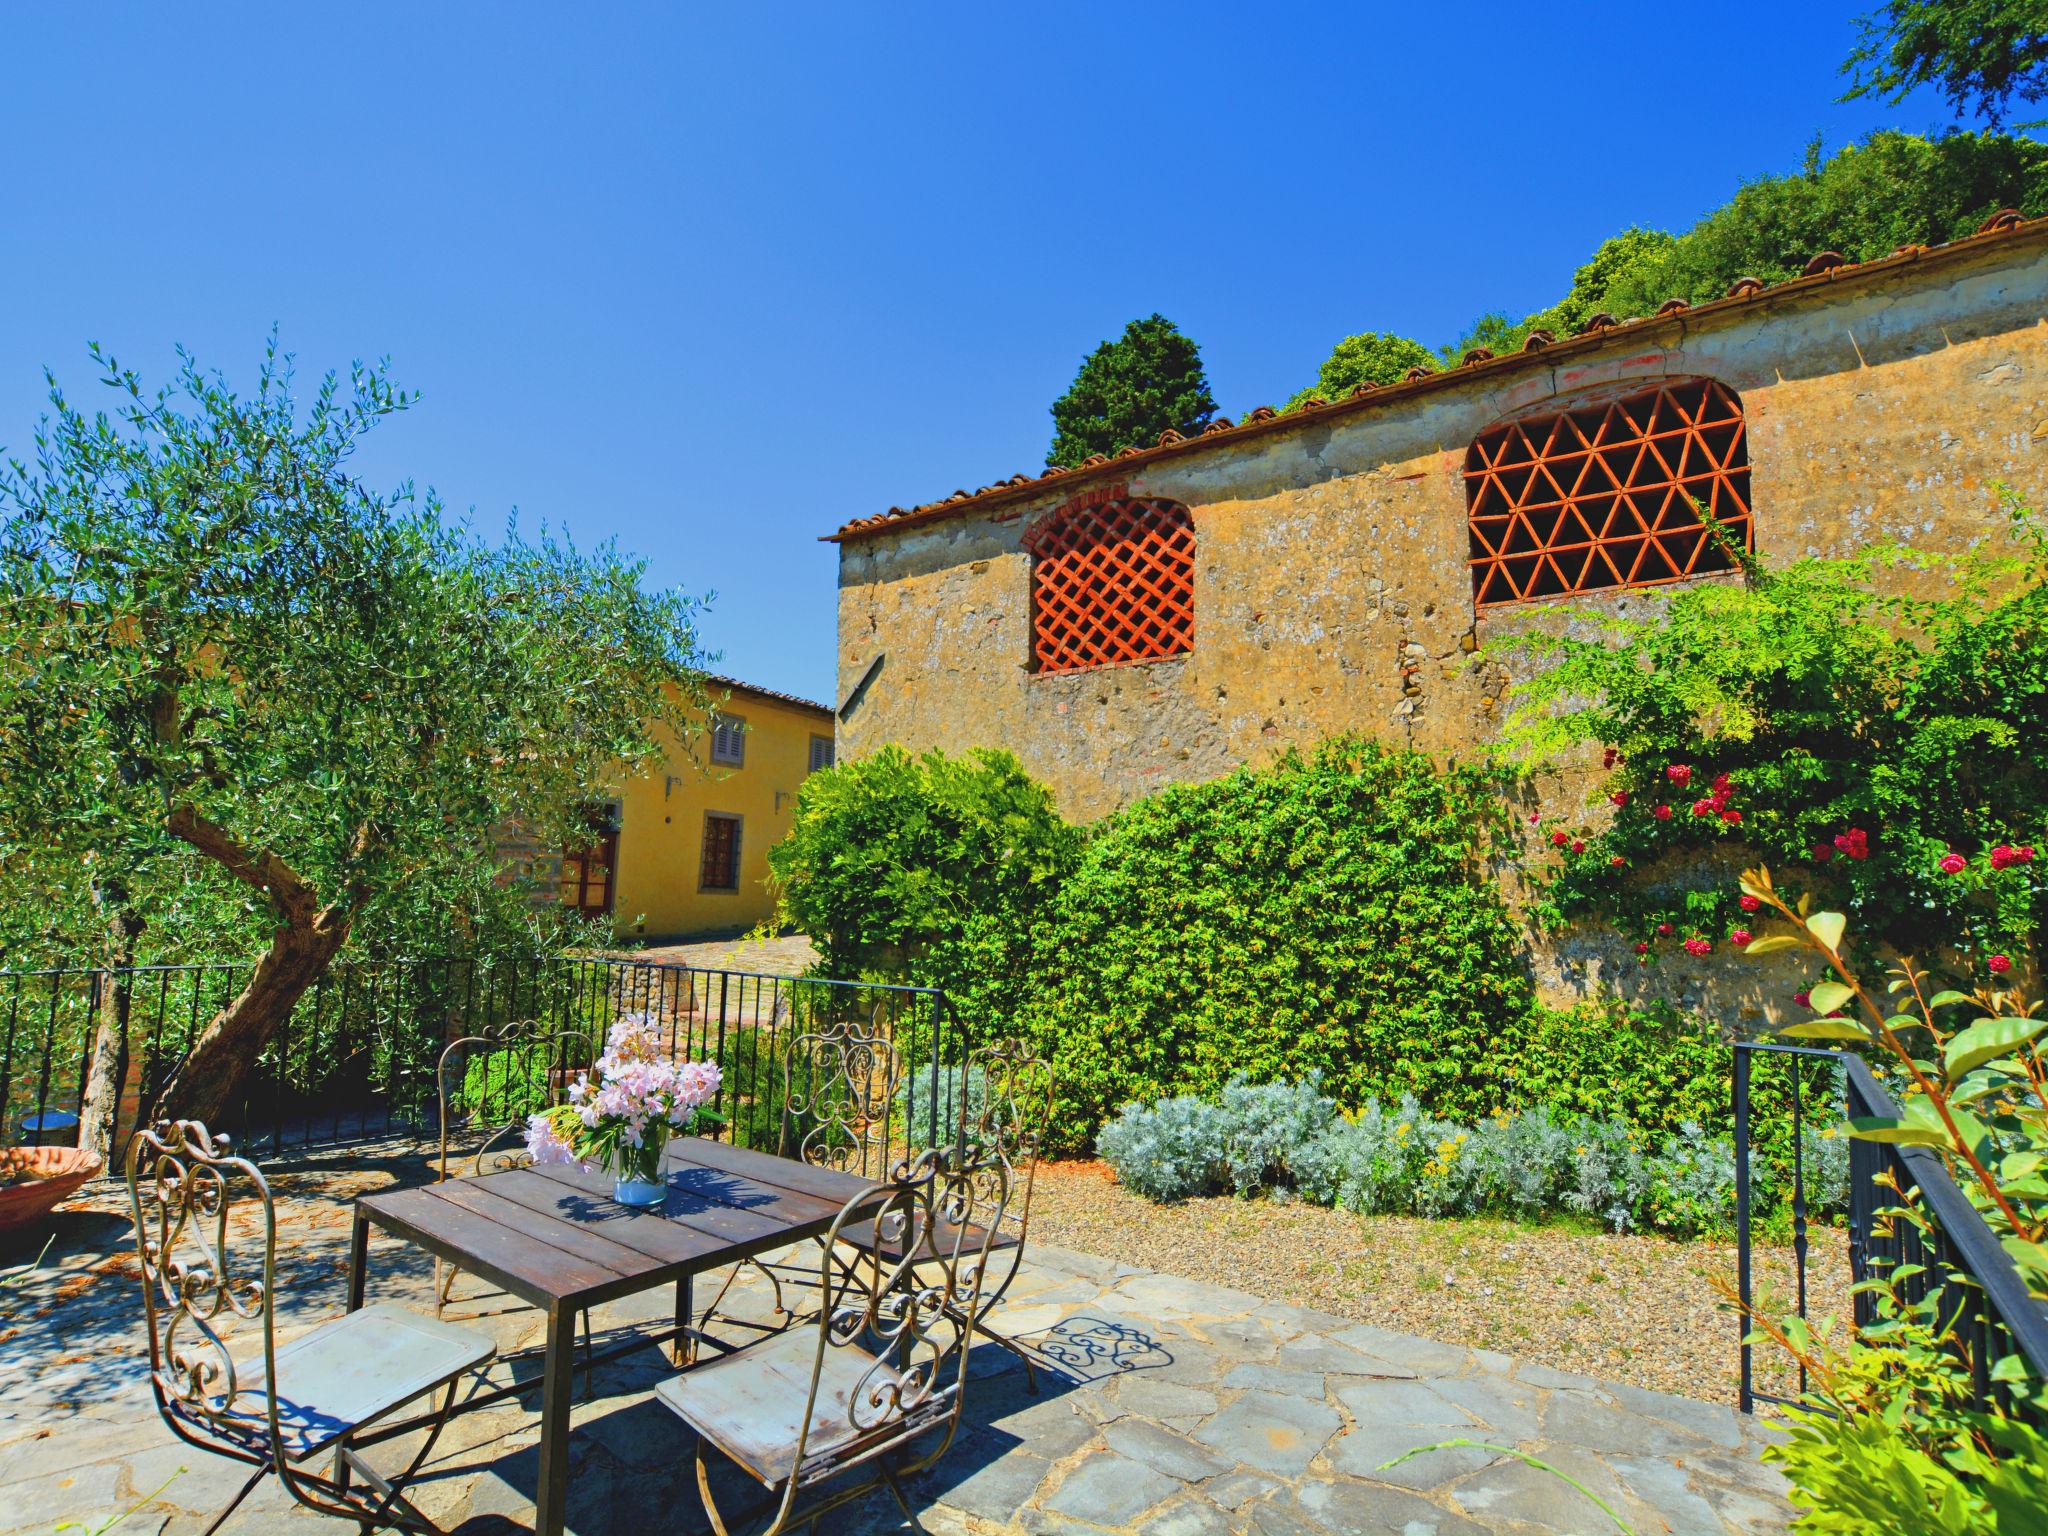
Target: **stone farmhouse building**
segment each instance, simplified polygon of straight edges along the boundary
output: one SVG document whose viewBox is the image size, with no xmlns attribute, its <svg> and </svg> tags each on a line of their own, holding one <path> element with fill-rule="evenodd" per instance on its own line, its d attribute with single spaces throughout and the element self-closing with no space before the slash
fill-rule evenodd
<svg viewBox="0 0 2048 1536">
<path fill-rule="evenodd" d="M 2048 507 L 2048 220 L 2004 211 L 1970 238 L 1854 264 L 1823 252 L 1797 278 L 1769 286 L 1746 278 L 1713 303 L 1668 302 L 1645 318 L 1594 317 L 1576 336 L 1535 335 L 1513 355 L 1469 354 L 1461 365 L 1279 414 L 1267 409 L 1075 468 L 1047 470 L 849 522 L 828 537 L 839 545 L 839 751 L 853 758 L 891 741 L 915 749 L 1005 745 L 1054 790 L 1066 815 L 1091 820 L 1170 781 L 1211 779 L 1287 745 L 1361 729 L 1447 759 L 1486 746 L 1501 728 L 1510 676 L 1472 653 L 1503 634 L 1565 622 L 1554 604 L 1640 617 L 1675 583 L 1735 579 L 1692 509 L 1696 501 L 1767 560 L 1849 553 L 1880 537 L 1955 552 L 2004 529 L 2000 485 Z M 1559 815 L 1584 815 L 1585 777 L 1566 773 L 1547 790 Z"/>
</svg>

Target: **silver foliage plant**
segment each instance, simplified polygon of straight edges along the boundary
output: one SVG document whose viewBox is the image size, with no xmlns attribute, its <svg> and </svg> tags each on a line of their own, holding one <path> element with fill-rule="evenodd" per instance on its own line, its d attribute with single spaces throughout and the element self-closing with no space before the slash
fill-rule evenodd
<svg viewBox="0 0 2048 1536">
<path fill-rule="evenodd" d="M 1313 1074 L 1297 1083 L 1254 1084 L 1240 1076 L 1226 1084 L 1218 1101 L 1184 1095 L 1149 1105 L 1128 1103 L 1101 1133 L 1097 1148 L 1127 1187 L 1154 1200 L 1173 1201 L 1229 1189 L 1245 1198 L 1264 1191 L 1292 1191 L 1310 1201 L 1363 1214 L 1470 1215 L 1488 1212 L 1524 1218 L 1567 1212 L 1594 1217 L 1617 1231 L 1646 1226 L 1685 1235 L 1727 1227 L 1734 1211 L 1734 1156 L 1728 1136 L 1710 1137 L 1692 1122 L 1653 1151 L 1622 1121 L 1560 1116 L 1541 1109 L 1501 1112 L 1472 1127 L 1431 1115 L 1409 1094 L 1391 1106 L 1371 1099 L 1354 1114 L 1343 1113 Z M 1805 1199 L 1815 1211 L 1838 1207 L 1846 1199 L 1846 1142 L 1829 1128 L 1808 1128 L 1804 1137 Z"/>
</svg>

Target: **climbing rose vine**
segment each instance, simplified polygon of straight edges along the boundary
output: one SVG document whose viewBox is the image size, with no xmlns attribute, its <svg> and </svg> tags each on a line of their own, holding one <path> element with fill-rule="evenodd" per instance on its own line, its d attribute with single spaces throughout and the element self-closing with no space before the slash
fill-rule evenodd
<svg viewBox="0 0 2048 1536">
<path fill-rule="evenodd" d="M 1751 925 L 1729 882 L 1700 874 L 1751 860 L 1810 864 L 1862 942 L 1925 953 L 1937 948 L 2023 956 L 2048 917 L 2048 883 L 2038 878 L 2035 845 L 2048 843 L 2048 528 L 2009 496 L 2010 538 L 1987 552 L 1949 560 L 1888 545 L 1842 560 L 1804 560 L 1773 570 L 1739 549 L 1740 575 L 1685 586 L 1649 621 L 1582 613 L 1600 635 L 1523 635 L 1489 648 L 1488 656 L 1518 653 L 1539 665 L 1516 689 L 1508 739 L 1526 761 L 1542 764 L 1597 743 L 1602 768 L 1581 815 L 1537 821 L 1545 844 L 1545 919 L 1609 918 L 1653 961 L 1677 948 L 1701 958 Z"/>
</svg>

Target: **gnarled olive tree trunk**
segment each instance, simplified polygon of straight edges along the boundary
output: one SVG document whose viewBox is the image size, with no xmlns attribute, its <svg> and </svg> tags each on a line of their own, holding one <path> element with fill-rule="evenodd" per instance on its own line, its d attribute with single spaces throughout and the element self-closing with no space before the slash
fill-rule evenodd
<svg viewBox="0 0 2048 1536">
<path fill-rule="evenodd" d="M 351 909 L 340 902 L 322 906 L 312 886 L 272 852 L 250 849 L 188 805 L 172 810 L 167 830 L 221 865 L 232 876 L 266 893 L 281 923 L 246 985 L 203 1029 L 159 1098 L 159 1113 L 203 1121 L 214 1129 L 231 1128 L 229 1117 L 241 1107 L 243 1090 L 262 1050 L 273 1039 L 301 997 L 318 981 L 348 938 Z"/>
</svg>

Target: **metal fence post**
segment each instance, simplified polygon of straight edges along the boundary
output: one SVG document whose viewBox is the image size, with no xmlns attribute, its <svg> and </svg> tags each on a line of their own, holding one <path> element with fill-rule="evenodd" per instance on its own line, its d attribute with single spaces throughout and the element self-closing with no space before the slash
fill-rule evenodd
<svg viewBox="0 0 2048 1536">
<path fill-rule="evenodd" d="M 1738 1407 L 1744 1414 L 1754 1413 L 1752 1346 L 1749 1342 L 1752 1304 L 1751 1205 L 1751 1166 L 1749 1128 L 1750 1100 L 1750 1053 L 1747 1044 L 1738 1042 L 1734 1049 L 1733 1078 L 1733 1107 L 1736 1173 L 1736 1211 L 1739 1366 Z"/>
</svg>

